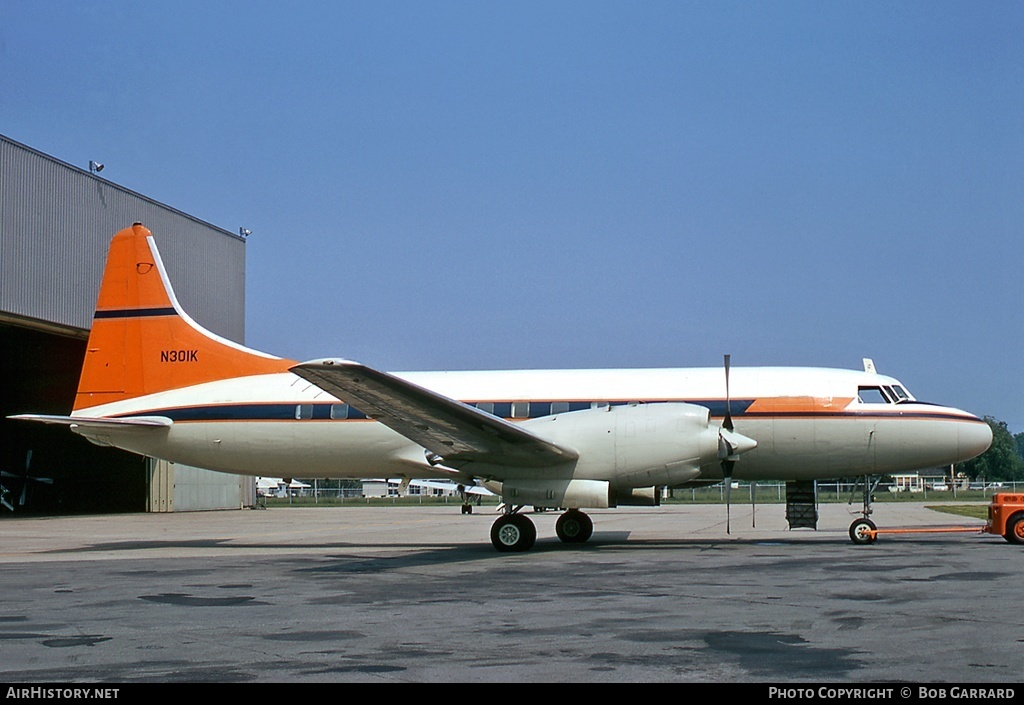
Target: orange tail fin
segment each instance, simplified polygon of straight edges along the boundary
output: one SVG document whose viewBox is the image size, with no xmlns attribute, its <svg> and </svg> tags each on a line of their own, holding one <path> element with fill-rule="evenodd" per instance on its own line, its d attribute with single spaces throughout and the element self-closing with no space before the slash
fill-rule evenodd
<svg viewBox="0 0 1024 705">
<path fill-rule="evenodd" d="M 142 395 L 233 377 L 286 371 L 294 362 L 255 351 L 215 335 L 195 323 L 179 306 L 150 231 L 137 223 L 116 234 L 111 242 L 74 407 L 75 411 Z"/>
</svg>

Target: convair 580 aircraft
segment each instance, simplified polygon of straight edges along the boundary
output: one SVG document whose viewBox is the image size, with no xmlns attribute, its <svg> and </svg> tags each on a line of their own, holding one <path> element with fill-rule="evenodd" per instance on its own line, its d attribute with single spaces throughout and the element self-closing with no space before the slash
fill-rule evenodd
<svg viewBox="0 0 1024 705">
<path fill-rule="evenodd" d="M 862 371 L 807 368 L 733 368 L 681 369 L 418 372 L 388 374 L 345 359 L 329 358 L 297 363 L 243 347 L 204 330 L 180 308 L 150 232 L 138 222 L 113 236 L 73 411 L 70 416 L 21 415 L 17 418 L 67 425 L 91 441 L 166 460 L 235 474 L 313 478 L 443 478 L 485 487 L 501 496 L 505 512 L 493 524 L 490 540 L 498 551 L 527 551 L 537 538 L 534 524 L 518 510 L 524 507 L 563 509 L 555 530 L 563 542 L 587 541 L 594 525 L 582 509 L 658 503 L 660 489 L 705 480 L 803 480 L 873 475 L 948 465 L 982 454 L 992 441 L 990 427 L 976 416 L 957 409 L 917 402 L 898 380 L 875 373 L 871 363 Z"/>
</svg>

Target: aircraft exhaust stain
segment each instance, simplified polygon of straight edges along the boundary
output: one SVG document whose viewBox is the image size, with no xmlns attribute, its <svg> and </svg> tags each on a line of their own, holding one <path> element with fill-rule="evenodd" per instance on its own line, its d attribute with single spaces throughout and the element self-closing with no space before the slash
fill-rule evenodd
<svg viewBox="0 0 1024 705">
<path fill-rule="evenodd" d="M 104 637 L 97 635 L 80 635 L 82 636 L 53 638 L 44 640 L 41 642 L 44 646 L 58 648 L 62 648 L 80 646 L 92 646 L 112 639 L 112 637 Z"/>
<path fill-rule="evenodd" d="M 266 604 L 255 600 L 253 596 L 215 597 L 202 597 L 185 594 L 173 593 L 165 593 L 158 595 L 144 595 L 139 598 L 150 602 L 192 607 L 218 607 Z"/>
</svg>

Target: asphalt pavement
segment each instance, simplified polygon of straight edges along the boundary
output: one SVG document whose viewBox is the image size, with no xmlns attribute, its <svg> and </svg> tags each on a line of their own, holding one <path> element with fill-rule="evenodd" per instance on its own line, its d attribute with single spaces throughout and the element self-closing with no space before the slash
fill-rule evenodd
<svg viewBox="0 0 1024 705">
<path fill-rule="evenodd" d="M 6 518 L 0 521 L 0 683 L 258 683 L 387 682 L 416 683 L 809 683 L 1018 684 L 1024 665 L 1024 611 L 1020 610 L 1024 550 L 979 530 L 983 522 L 939 513 L 918 504 L 877 503 L 872 518 L 880 527 L 978 527 L 978 531 L 883 535 L 872 546 L 853 545 L 847 531 L 860 506 L 822 504 L 818 529 L 789 530 L 782 505 L 733 505 L 728 517 L 721 505 L 678 505 L 593 511 L 595 534 L 586 545 L 563 545 L 554 535 L 555 512 L 532 514 L 540 536 L 532 552 L 498 554 L 488 540 L 494 511 L 485 507 L 465 516 L 457 506 L 303 508 L 42 518 Z"/>
</svg>

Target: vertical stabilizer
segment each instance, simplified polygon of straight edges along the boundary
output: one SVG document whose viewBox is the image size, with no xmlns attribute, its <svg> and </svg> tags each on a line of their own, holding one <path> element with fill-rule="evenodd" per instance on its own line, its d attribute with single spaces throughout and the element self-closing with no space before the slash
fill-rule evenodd
<svg viewBox="0 0 1024 705">
<path fill-rule="evenodd" d="M 285 371 L 293 362 L 252 350 L 216 335 L 198 325 L 181 308 L 177 301 L 150 231 L 137 223 L 115 234 L 111 244 L 103 276 L 75 403 L 75 411 L 129 398 L 226 378 Z"/>
</svg>

